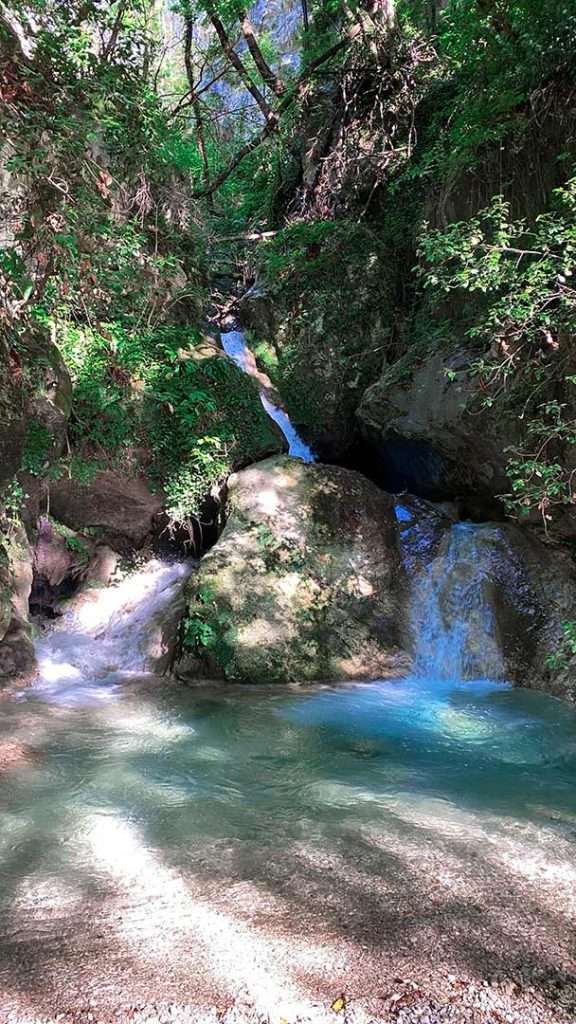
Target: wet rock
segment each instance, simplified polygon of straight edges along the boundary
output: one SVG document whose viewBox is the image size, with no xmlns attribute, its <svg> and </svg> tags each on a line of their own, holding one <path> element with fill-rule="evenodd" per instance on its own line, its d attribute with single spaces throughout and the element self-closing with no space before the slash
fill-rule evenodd
<svg viewBox="0 0 576 1024">
<path fill-rule="evenodd" d="M 23 527 L 12 525 L 8 533 L 3 536 L 0 548 L 0 687 L 29 684 L 36 672 L 36 659 L 28 615 L 28 603 L 32 585 L 32 551 Z"/>
<path fill-rule="evenodd" d="M 437 504 L 421 499 L 409 494 L 395 496 L 395 512 L 398 524 L 402 557 L 409 579 L 413 579 L 415 575 L 427 566 L 437 553 L 446 531 L 459 519 L 457 509 L 449 503 Z"/>
<path fill-rule="evenodd" d="M 173 597 L 157 611 L 147 623 L 143 632 L 142 647 L 148 671 L 158 676 L 170 671 L 174 662 L 178 645 L 179 633 L 179 627 L 186 610 L 186 596 L 184 592 L 184 585 L 183 580 L 181 585 L 175 585 Z"/>
<path fill-rule="evenodd" d="M 94 551 L 89 564 L 87 575 L 87 579 L 97 584 L 104 585 L 108 585 L 111 581 L 118 566 L 120 558 L 119 554 L 111 548 L 106 545 L 98 545 Z"/>
<path fill-rule="evenodd" d="M 511 524 L 488 524 L 481 528 L 490 564 L 488 574 L 490 593 L 500 644 L 505 656 L 508 678 L 517 685 L 540 689 L 571 700 L 576 700 L 576 660 L 566 639 L 564 624 L 576 620 L 576 572 L 568 553 Z"/>
<path fill-rule="evenodd" d="M 47 516 L 41 516 L 37 524 L 37 537 L 34 549 L 33 570 L 34 576 L 30 604 L 44 610 L 54 609 L 60 599 L 68 596 L 82 580 L 86 578 L 91 561 L 94 542 L 75 533 L 71 530 Z"/>
<path fill-rule="evenodd" d="M 576 659 L 566 633 L 566 625 L 576 622 L 576 569 L 568 551 L 559 546 L 544 542 L 535 535 L 511 525 L 504 527 L 510 545 L 522 563 L 529 588 L 530 599 L 538 612 L 538 621 L 535 631 L 532 657 L 520 681 L 522 685 L 542 690 L 576 702 Z"/>
<path fill-rule="evenodd" d="M 508 457 L 505 451 L 514 441 L 520 426 L 517 417 L 495 416 L 489 409 L 482 410 L 476 382 L 469 374 L 470 355 L 456 352 L 450 356 L 440 353 L 427 358 L 404 385 L 391 386 L 385 376 L 368 388 L 361 401 L 357 415 L 376 458 L 390 474 L 393 489 L 407 488 L 433 500 L 466 496 L 472 504 L 485 506 L 510 488 L 505 469 Z"/>
<path fill-rule="evenodd" d="M 336 467 L 307 464 L 285 456 L 266 460 L 234 475 L 229 482 L 229 519 L 220 540 L 202 560 L 198 573 L 191 577 L 185 635 L 190 654 L 180 659 L 176 671 L 185 678 L 200 676 L 255 682 L 274 682 L 374 678 L 400 674 L 409 661 L 399 648 L 399 611 L 401 603 L 402 571 L 392 499 L 358 473 Z"/>
<path fill-rule="evenodd" d="M 263 283 L 257 280 L 240 299 L 238 306 L 241 322 L 247 327 L 252 330 L 260 337 L 264 339 L 270 339 L 274 337 L 276 327 L 272 301 Z"/>
<path fill-rule="evenodd" d="M 163 505 L 162 498 L 151 493 L 144 479 L 125 476 L 112 471 L 104 471 L 97 474 L 90 483 L 81 483 L 75 480 L 62 478 L 50 484 L 50 506 L 52 513 L 57 520 L 74 530 L 83 531 L 90 528 L 98 539 L 116 549 L 123 550 L 141 547 L 153 531 L 155 517 L 161 513 Z"/>
</svg>

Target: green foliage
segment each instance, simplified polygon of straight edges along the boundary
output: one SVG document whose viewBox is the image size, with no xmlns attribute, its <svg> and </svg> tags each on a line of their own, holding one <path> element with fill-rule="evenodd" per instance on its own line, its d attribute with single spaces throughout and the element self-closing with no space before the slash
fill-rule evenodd
<svg viewBox="0 0 576 1024">
<path fill-rule="evenodd" d="M 516 131 L 515 118 L 533 91 L 554 78 L 561 81 L 573 79 L 576 69 L 576 13 L 570 0 L 561 0 L 545 5 L 538 0 L 491 0 L 485 3 L 470 3 L 466 0 L 451 0 L 435 26 L 424 25 L 437 33 L 438 62 L 432 74 L 429 89 L 433 110 L 430 129 L 410 171 L 411 175 L 444 177 L 474 166 L 488 145 L 497 145 Z M 409 0 L 401 5 L 404 25 L 425 24 L 426 20 L 419 4 Z M 521 132 L 524 127 L 521 120 L 517 126 Z"/>
<path fill-rule="evenodd" d="M 575 493 L 572 473 L 558 456 L 568 446 L 576 446 L 576 421 L 572 413 L 574 378 L 565 371 L 574 363 L 574 338 L 576 326 L 576 178 L 571 178 L 564 187 L 555 190 L 553 209 L 536 217 L 534 223 L 511 219 L 510 205 L 497 195 L 489 207 L 467 222 L 451 223 L 445 230 L 424 229 L 418 252 L 421 262 L 418 270 L 425 288 L 437 292 L 463 291 L 482 295 L 480 310 L 468 332 L 472 344 L 481 354 L 471 365 L 486 407 L 507 404 L 525 425 L 521 444 L 509 447 L 512 490 L 506 501 L 510 510 L 523 515 L 537 508 L 547 523 L 553 506 L 573 503 Z M 567 395 L 564 401 L 556 397 L 541 401 L 551 386 Z"/>
<path fill-rule="evenodd" d="M 12 479 L 6 486 L 1 495 L 1 504 L 10 529 L 20 522 L 26 496 L 22 486 L 17 479 Z"/>
<path fill-rule="evenodd" d="M 90 556 L 90 549 L 83 538 L 79 536 L 72 530 L 56 520 L 50 518 L 50 523 L 57 534 L 62 537 L 69 550 L 78 557 L 79 564 L 84 565 L 88 563 Z"/>
<path fill-rule="evenodd" d="M 148 5 L 132 0 L 122 4 L 60 4 L 48 1 L 13 4 L 15 21 L 34 26 L 33 58 L 8 74 L 7 88 L 10 102 L 5 105 L 6 168 L 14 177 L 3 201 L 5 218 L 19 228 L 0 253 L 1 303 L 6 319 L 22 323 L 34 302 L 50 314 L 64 305 L 71 315 L 84 322 L 125 316 L 150 326 L 181 301 L 198 301 L 201 246 L 198 227 L 191 218 L 186 189 L 189 176 L 180 156 L 180 133 L 163 106 L 151 78 L 151 63 L 157 43 Z"/>
<path fill-rule="evenodd" d="M 199 657 L 212 657 L 228 676 L 232 672 L 234 653 L 234 641 L 235 637 L 232 613 L 218 604 L 210 587 L 204 586 L 199 589 L 183 622 L 182 637 L 182 646 Z"/>
<path fill-rule="evenodd" d="M 266 339 L 257 338 L 249 331 L 245 331 L 248 345 L 255 357 L 258 367 L 266 373 L 274 384 L 277 380 L 278 368 L 278 355 L 270 341 Z"/>
<path fill-rule="evenodd" d="M 264 267 L 268 278 L 276 288 L 287 282 L 294 288 L 301 282 L 308 286 L 308 282 L 317 278 L 322 280 L 328 268 L 333 269 L 334 246 L 349 245 L 348 233 L 354 233 L 349 225 L 332 221 L 316 221 L 307 222 L 296 222 L 287 227 L 263 247 Z"/>
<path fill-rule="evenodd" d="M 553 671 L 564 670 L 569 668 L 571 662 L 576 656 L 576 621 L 564 621 L 562 624 L 562 639 L 558 650 L 547 658 L 547 667 Z"/>
<path fill-rule="evenodd" d="M 105 464 L 96 460 L 87 461 L 76 455 L 72 455 L 68 463 L 68 467 L 70 478 L 84 485 L 89 485 L 93 481 L 99 470 L 105 468 Z"/>
<path fill-rule="evenodd" d="M 49 462 L 49 457 L 52 447 L 52 437 L 48 430 L 36 419 L 32 418 L 28 421 L 22 456 L 22 469 L 34 476 L 39 476 L 47 469 Z"/>
<path fill-rule="evenodd" d="M 144 450 L 149 453 L 151 475 L 165 490 L 169 515 L 178 522 L 200 514 L 203 501 L 213 486 L 220 486 L 234 465 L 242 464 L 274 449 L 275 442 L 252 381 L 196 331 L 171 325 L 138 334 L 117 324 L 102 325 L 100 333 L 71 325 L 59 325 L 60 345 L 74 379 L 74 404 L 70 432 L 75 449 L 82 454 L 71 465 L 72 475 L 85 474 L 93 458 L 99 464 L 129 462 L 135 450 Z"/>
<path fill-rule="evenodd" d="M 251 152 L 225 181 L 210 211 L 190 202 L 205 172 L 193 110 L 185 103 L 175 117 L 172 98 L 188 90 L 183 66 L 169 74 L 157 66 L 162 49 L 155 6 L 138 0 L 113 4 L 15 0 L 10 15 L 33 30 L 33 51 L 27 61 L 9 60 L 0 69 L 8 163 L 14 181 L 1 211 L 17 233 L 0 251 L 0 317 L 7 330 L 0 369 L 0 411 L 5 418 L 20 407 L 15 398 L 37 388 L 41 374 L 21 342 L 36 321 L 52 324 L 75 383 L 69 457 L 55 470 L 87 482 L 103 465 L 147 466 L 176 520 L 199 514 L 205 494 L 234 467 L 265 453 L 275 443 L 250 381 L 216 354 L 203 355 L 200 335 L 193 329 L 203 300 L 207 250 L 213 271 L 237 269 L 238 243 L 208 241 L 272 221 L 283 229 L 259 251 L 273 300 L 284 316 L 277 351 L 261 338 L 255 354 L 277 384 L 295 421 L 314 435 L 350 431 L 362 392 L 381 374 L 391 384 L 405 378 L 415 363 L 461 326 L 443 315 L 443 303 L 453 292 L 473 296 L 468 334 L 474 380 L 485 407 L 512 408 L 522 426 L 522 441 L 510 449 L 510 509 L 516 513 L 565 507 L 575 497 L 565 455 L 576 441 L 572 405 L 576 369 L 573 365 L 576 184 L 572 180 L 556 193 L 555 207 L 532 220 L 516 218 L 500 194 L 473 219 L 421 234 L 419 257 L 426 299 L 415 308 L 409 274 L 422 205 L 493 151 L 510 151 L 522 138 L 551 81 L 569 90 L 575 71 L 576 13 L 570 0 L 544 5 L 538 0 L 452 1 L 441 9 L 422 0 L 399 0 L 399 26 L 380 62 L 365 4 L 323 0 L 310 4 L 311 24 L 298 54 L 304 67 L 339 38 L 350 17 L 362 19 L 363 34 L 325 68 L 334 96 L 345 95 L 354 128 L 341 166 L 330 151 L 320 159 L 329 189 L 347 194 L 342 201 L 323 193 L 309 209 L 298 157 L 305 127 L 307 147 L 322 141 L 322 71 L 307 88 L 303 116 L 297 102 L 266 145 Z M 216 173 L 256 129 L 253 108 L 227 115 L 221 93 L 202 96 L 209 173 Z M 52 445 L 44 426 L 30 422 L 21 466 L 37 477 L 47 471 Z M 216 0 L 213 6 L 228 27 L 237 29 L 240 0 Z M 208 0 L 179 0 L 176 7 L 183 16 L 204 16 Z M 207 40 L 207 65 L 223 59 L 218 42 Z M 266 60 L 278 61 L 269 39 L 260 38 Z M 8 51 L 18 45 L 4 25 L 1 44 Z M 299 208 L 302 222 L 284 223 L 285 211 Z M 251 75 L 262 83 L 249 52 L 241 50 Z M 231 72 L 221 82 L 233 87 Z"/>
</svg>

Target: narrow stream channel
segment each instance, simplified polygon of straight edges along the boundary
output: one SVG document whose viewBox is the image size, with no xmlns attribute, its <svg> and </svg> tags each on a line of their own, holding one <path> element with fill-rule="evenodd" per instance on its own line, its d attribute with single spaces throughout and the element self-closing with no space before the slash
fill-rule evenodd
<svg viewBox="0 0 576 1024">
<path fill-rule="evenodd" d="M 288 453 L 292 456 L 300 459 L 305 462 L 314 462 L 316 458 L 312 450 L 299 435 L 286 411 L 275 404 L 262 388 L 260 388 L 260 399 L 265 410 L 272 420 L 278 425 L 288 444 Z M 245 372 L 250 374 L 251 366 L 250 354 L 243 333 L 239 331 L 223 332 L 221 338 L 223 349 L 238 366 Z"/>
</svg>

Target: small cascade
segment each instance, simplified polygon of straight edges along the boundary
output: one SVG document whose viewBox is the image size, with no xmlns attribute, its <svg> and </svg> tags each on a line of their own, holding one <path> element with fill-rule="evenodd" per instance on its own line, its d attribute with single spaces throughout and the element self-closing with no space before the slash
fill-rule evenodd
<svg viewBox="0 0 576 1024">
<path fill-rule="evenodd" d="M 490 547 L 484 544 L 484 527 L 469 523 L 456 523 L 447 531 L 437 554 L 415 582 L 412 601 L 412 628 L 416 639 L 415 672 L 418 677 L 450 682 L 485 679 L 496 681 L 506 680 L 506 666 L 500 642 L 494 604 L 496 592 Z"/>
<path fill-rule="evenodd" d="M 116 685 L 123 677 L 161 670 L 165 632 L 176 636 L 176 623 L 171 621 L 177 614 L 184 584 L 191 571 L 190 562 L 169 562 L 153 559 L 141 568 L 128 574 L 116 585 L 86 591 L 72 600 L 70 607 L 59 621 L 44 626 L 45 631 L 36 642 L 40 678 L 30 692 L 47 700 L 65 704 L 84 703 L 108 698 L 116 693 Z M 164 630 L 166 624 L 175 627 Z"/>
<path fill-rule="evenodd" d="M 288 444 L 289 454 L 306 462 L 315 462 L 316 458 L 312 450 L 299 435 L 286 411 L 274 403 L 269 396 L 271 385 L 257 369 L 253 354 L 249 350 L 242 332 L 235 331 L 221 333 L 221 341 L 224 350 L 242 371 L 253 377 L 259 386 L 260 400 L 268 416 L 278 425 Z"/>
</svg>

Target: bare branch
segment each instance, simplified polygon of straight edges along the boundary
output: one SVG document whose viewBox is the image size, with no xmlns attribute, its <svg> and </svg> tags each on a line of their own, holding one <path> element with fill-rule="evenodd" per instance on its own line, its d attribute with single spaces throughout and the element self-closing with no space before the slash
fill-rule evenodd
<svg viewBox="0 0 576 1024">
<path fill-rule="evenodd" d="M 222 243 L 241 241 L 245 242 L 254 241 L 258 242 L 275 237 L 279 232 L 275 230 L 269 231 L 257 231 L 227 236 L 221 236 L 215 239 L 211 245 L 215 246 Z"/>
<path fill-rule="evenodd" d="M 122 22 L 127 5 L 127 0 L 120 1 L 117 13 L 110 37 L 107 43 L 104 47 L 101 55 L 101 59 L 103 63 L 107 62 L 113 54 L 118 41 L 122 25 Z"/>
<path fill-rule="evenodd" d="M 285 83 L 273 71 L 265 59 L 263 55 L 255 35 L 253 26 L 247 13 L 243 10 L 239 15 L 239 19 L 242 32 L 250 53 L 259 72 L 263 80 L 274 93 L 278 96 L 284 95 L 285 90 Z"/>
<path fill-rule="evenodd" d="M 276 121 L 276 116 L 266 99 L 250 75 L 242 60 L 236 52 L 225 29 L 224 25 L 211 4 L 207 8 L 208 16 L 218 36 L 223 51 L 230 63 L 237 72 L 245 87 L 251 94 L 268 122 Z"/>
<path fill-rule="evenodd" d="M 243 160 L 278 130 L 281 116 L 285 113 L 294 102 L 301 98 L 308 80 L 315 71 L 356 39 L 361 31 L 360 25 L 356 24 L 350 28 L 344 37 L 308 65 L 296 81 L 290 93 L 286 95 L 274 112 L 274 119 L 268 121 L 264 128 L 255 136 L 241 147 L 227 166 L 211 183 L 208 187 L 192 192 L 192 198 L 201 198 L 211 194 L 219 188 L 236 169 Z"/>
<path fill-rule="evenodd" d="M 210 174 L 205 139 L 204 125 L 201 105 L 196 93 L 195 75 L 192 56 L 192 50 L 194 26 L 193 17 L 186 17 L 185 22 L 184 62 L 192 100 L 191 100 L 196 126 L 198 145 L 202 161 L 203 170 L 204 188 L 210 188 Z M 212 203 L 212 194 L 208 196 L 210 204 Z"/>
<path fill-rule="evenodd" d="M 189 106 L 205 92 L 209 90 L 212 86 L 224 76 L 228 70 L 228 65 L 225 65 L 216 75 L 201 87 L 192 92 L 188 91 L 178 102 L 174 108 L 169 112 L 168 116 L 173 117 Z"/>
</svg>

